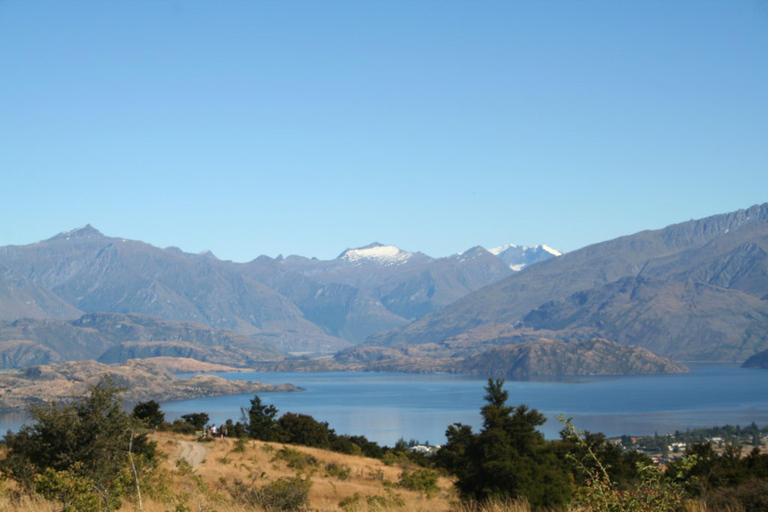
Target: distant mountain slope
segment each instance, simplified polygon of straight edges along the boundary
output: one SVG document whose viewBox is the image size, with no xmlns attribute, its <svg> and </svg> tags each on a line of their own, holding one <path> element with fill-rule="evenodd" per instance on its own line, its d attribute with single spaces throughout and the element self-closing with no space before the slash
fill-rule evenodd
<svg viewBox="0 0 768 512">
<path fill-rule="evenodd" d="M 461 296 L 513 273 L 503 261 L 479 247 L 457 256 L 436 259 L 417 252 L 405 252 L 396 247 L 377 244 L 347 250 L 331 262 L 293 256 L 276 260 L 263 256 L 244 264 L 218 260 L 210 251 L 192 255 L 173 247 L 161 249 L 139 241 L 108 237 L 89 225 L 30 245 L 0 247 L 0 320 L 34 319 L 73 319 L 90 312 L 140 313 L 179 322 L 194 321 L 216 329 L 231 330 L 286 351 L 311 352 L 333 352 L 363 341 L 370 335 L 406 325 L 411 320 L 437 310 Z M 17 346 L 15 360 L 45 357 L 36 347 L 25 344 Z"/>
<path fill-rule="evenodd" d="M 463 373 L 471 373 L 518 380 L 536 376 L 618 375 L 639 375 L 677 373 L 684 373 L 689 371 L 686 367 L 671 360 L 659 357 L 641 348 L 627 346 L 601 339 L 594 339 L 570 343 L 543 339 L 512 345 L 505 345 L 468 358 L 456 368 Z"/>
<path fill-rule="evenodd" d="M 568 339 L 583 339 L 587 337 L 601 337 L 646 348 L 654 353 L 679 360 L 692 361 L 699 360 L 742 361 L 759 350 L 768 347 L 768 303 L 739 291 L 720 288 L 701 283 L 651 280 L 641 277 L 627 277 L 613 283 L 575 294 L 567 298 L 547 303 L 529 313 L 524 319 L 524 325 L 535 330 L 562 331 L 561 336 Z"/>
<path fill-rule="evenodd" d="M 768 341 L 768 327 L 763 322 L 761 299 L 768 295 L 768 203 L 735 212 L 677 224 L 659 230 L 643 232 L 590 246 L 535 265 L 465 297 L 437 312 L 420 319 L 399 330 L 369 338 L 368 343 L 394 346 L 417 343 L 437 343 L 462 335 L 470 342 L 481 326 L 496 324 L 523 327 L 526 314 L 546 303 L 573 297 L 570 302 L 581 300 L 575 294 L 595 289 L 595 294 L 612 293 L 611 289 L 596 290 L 626 277 L 642 276 L 665 282 L 689 283 L 679 291 L 685 295 L 666 318 L 655 318 L 652 312 L 637 318 L 634 332 L 640 332 L 657 322 L 662 332 L 678 332 L 679 336 L 655 341 L 662 354 L 683 354 L 717 360 L 724 357 L 745 357 Z M 615 324 L 591 325 L 586 321 L 558 322 L 558 328 L 587 327 L 608 337 L 623 332 L 625 317 L 617 314 Z M 693 314 L 698 299 L 714 306 L 719 300 L 724 309 L 709 311 L 715 318 L 697 324 L 683 309 Z M 735 313 L 740 317 L 741 326 L 722 330 L 722 336 L 712 327 Z M 672 346 L 691 336 L 698 337 L 701 343 L 694 350 L 686 352 Z M 589 310 L 572 306 L 564 316 L 590 316 Z M 696 282 L 728 290 L 718 297 L 716 290 L 697 287 Z M 738 338 L 727 340 L 731 348 L 717 349 L 726 336 L 735 334 Z M 669 323 L 680 322 L 684 315 L 686 327 L 675 330 Z M 653 306 L 660 314 L 664 309 L 663 303 L 656 301 Z M 603 302 L 620 300 L 603 295 Z M 621 286 L 614 286 L 616 293 L 620 293 Z M 659 294 L 659 300 L 671 291 Z M 595 307 L 599 309 L 599 300 L 595 299 Z M 742 345 L 741 351 L 732 347 Z"/>
<path fill-rule="evenodd" d="M 44 287 L 38 285 L 29 279 L 0 264 L 0 320 L 10 320 L 27 317 L 36 318 L 73 319 L 81 315 L 82 311 L 63 300 L 54 293 Z"/>
<path fill-rule="evenodd" d="M 342 284 L 360 289 L 368 296 L 381 302 L 386 309 L 400 318 L 411 320 L 433 312 L 467 294 L 512 274 L 512 270 L 500 259 L 481 247 L 475 247 L 461 254 L 443 258 L 432 258 L 421 253 L 406 252 L 396 247 L 375 243 L 362 248 L 345 250 L 337 259 L 326 261 L 291 256 L 279 262 L 285 268 L 322 282 Z"/>
<path fill-rule="evenodd" d="M 768 369 L 768 348 L 752 356 L 745 361 L 741 366 L 745 368 L 762 369 Z"/>
<path fill-rule="evenodd" d="M 323 328 L 328 334 L 354 342 L 361 342 L 371 334 L 392 329 L 406 324 L 407 320 L 388 310 L 380 301 L 364 291 L 347 284 L 325 283 L 286 269 L 277 260 L 262 256 L 246 264 L 241 265 L 239 269 L 243 274 L 259 281 L 289 299 L 300 308 L 306 319 Z"/>
<path fill-rule="evenodd" d="M 201 353 L 215 354 L 218 350 L 222 356 L 202 358 L 218 363 L 235 362 L 233 355 L 239 356 L 242 365 L 258 361 L 281 359 L 281 353 L 273 347 L 259 343 L 246 336 L 232 332 L 216 330 L 192 322 L 176 323 L 154 317 L 132 314 L 94 313 L 83 316 L 75 321 L 25 319 L 0 323 L 0 359 L 3 368 L 10 368 L 64 361 L 95 360 L 101 358 L 104 354 L 134 342 L 154 342 L 155 347 L 166 347 L 160 354 L 148 353 L 135 355 L 139 357 L 153 357 L 157 355 L 170 355 L 170 351 L 182 344 L 193 347 Z M 128 359 L 112 356 L 109 362 L 122 362 Z"/>
<path fill-rule="evenodd" d="M 320 327 L 307 320 L 299 308 L 291 301 L 257 280 L 244 275 L 230 262 L 221 262 L 210 254 L 192 255 L 173 249 L 165 250 L 140 242 L 104 236 L 90 225 L 32 245 L 0 247 L 0 263 L 19 275 L 25 276 L 38 287 L 43 287 L 78 309 L 87 312 L 103 311 L 151 315 L 174 321 L 193 321 L 218 329 L 232 330 L 289 349 L 296 343 L 313 343 L 335 351 L 350 344 L 329 335 Z"/>
</svg>

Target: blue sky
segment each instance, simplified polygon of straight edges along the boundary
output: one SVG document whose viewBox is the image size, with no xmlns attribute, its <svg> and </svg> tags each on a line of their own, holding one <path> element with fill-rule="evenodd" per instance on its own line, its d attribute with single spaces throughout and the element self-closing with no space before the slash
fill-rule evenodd
<svg viewBox="0 0 768 512">
<path fill-rule="evenodd" d="M 345 249 L 379 241 L 441 257 L 475 246 L 544 243 L 564 251 L 623 235 L 768 202 L 768 1 L 612 1 L 247 1 L 0 1 L 0 245 L 31 243 L 89 223 L 106 234 L 194 252 L 210 249 L 220 258 L 246 262 L 260 255 L 297 254 L 331 259 Z"/>
</svg>

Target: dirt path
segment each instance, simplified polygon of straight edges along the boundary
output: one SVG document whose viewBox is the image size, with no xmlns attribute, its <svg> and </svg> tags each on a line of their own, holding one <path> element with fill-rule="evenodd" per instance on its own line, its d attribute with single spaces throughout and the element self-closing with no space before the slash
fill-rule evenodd
<svg viewBox="0 0 768 512">
<path fill-rule="evenodd" d="M 192 467 L 199 467 L 205 459 L 209 449 L 200 443 L 189 441 L 179 441 L 177 450 L 173 458 L 175 460 L 182 458 L 186 460 Z"/>
</svg>

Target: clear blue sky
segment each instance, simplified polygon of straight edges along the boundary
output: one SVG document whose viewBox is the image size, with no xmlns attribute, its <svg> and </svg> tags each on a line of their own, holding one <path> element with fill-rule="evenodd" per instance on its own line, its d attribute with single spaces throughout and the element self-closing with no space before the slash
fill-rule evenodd
<svg viewBox="0 0 768 512">
<path fill-rule="evenodd" d="M 210 249 L 220 258 L 246 262 L 260 255 L 297 254 L 331 259 L 345 249 L 379 241 L 441 257 L 475 246 L 544 243 L 564 251 L 630 233 L 768 202 L 768 2 L 763 0 L 679 1 L 307 1 L 0 1 L 0 245 L 31 243 L 89 223 L 106 234 L 194 252 Z"/>
</svg>

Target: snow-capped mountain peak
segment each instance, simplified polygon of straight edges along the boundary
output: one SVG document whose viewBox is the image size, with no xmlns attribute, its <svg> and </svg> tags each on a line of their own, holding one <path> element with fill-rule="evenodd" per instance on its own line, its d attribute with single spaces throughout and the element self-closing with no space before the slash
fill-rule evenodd
<svg viewBox="0 0 768 512">
<path fill-rule="evenodd" d="M 364 247 L 353 249 L 348 249 L 341 254 L 337 259 L 344 260 L 349 263 L 357 264 L 372 263 L 386 266 L 399 265 L 407 262 L 414 253 L 404 251 L 393 245 L 385 245 L 378 243 L 374 243 Z"/>
<path fill-rule="evenodd" d="M 487 250 L 491 253 L 497 256 L 502 253 L 512 248 L 517 248 L 518 246 L 514 244 L 508 244 L 489 249 Z"/>
<path fill-rule="evenodd" d="M 542 244 L 530 246 L 520 246 L 513 244 L 509 244 L 489 249 L 489 252 L 499 257 L 514 271 L 519 271 L 530 264 L 545 260 L 562 255 L 562 253 L 546 245 Z"/>
<path fill-rule="evenodd" d="M 540 245 L 541 249 L 547 252 L 548 252 L 554 256 L 561 256 L 564 254 L 563 253 L 544 244 Z"/>
</svg>

